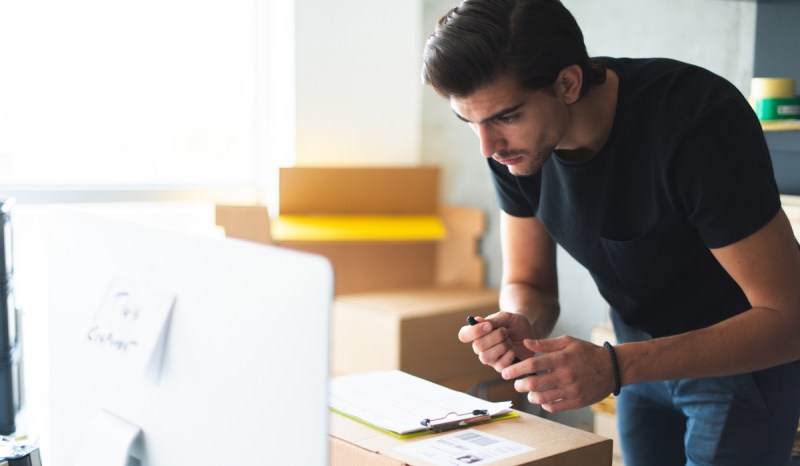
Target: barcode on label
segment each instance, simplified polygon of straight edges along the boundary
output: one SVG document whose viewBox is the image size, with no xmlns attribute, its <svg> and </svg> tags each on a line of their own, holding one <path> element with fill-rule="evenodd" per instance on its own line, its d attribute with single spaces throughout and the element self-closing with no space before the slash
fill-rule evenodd
<svg viewBox="0 0 800 466">
<path fill-rule="evenodd" d="M 475 444 L 481 446 L 487 446 L 498 442 L 498 440 L 484 436 L 474 432 L 466 432 L 455 435 L 458 439 Z"/>
</svg>

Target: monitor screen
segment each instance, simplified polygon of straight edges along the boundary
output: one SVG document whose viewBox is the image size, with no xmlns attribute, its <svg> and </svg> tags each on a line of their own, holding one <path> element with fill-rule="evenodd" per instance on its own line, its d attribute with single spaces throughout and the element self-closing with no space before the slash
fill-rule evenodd
<svg viewBox="0 0 800 466">
<path fill-rule="evenodd" d="M 49 231 L 50 423 L 48 447 L 43 453 L 44 464 L 69 466 L 87 455 L 107 455 L 103 448 L 115 442 L 113 428 L 97 427 L 97 420 L 110 417 L 140 430 L 131 448 L 135 459 L 129 463 L 153 466 L 243 464 L 327 464 L 329 314 L 333 293 L 333 274 L 329 263 L 322 257 L 238 240 L 196 236 L 65 210 L 55 210 Z M 109 313 L 122 310 L 127 319 L 144 309 L 150 321 L 127 335 Z M 153 349 L 146 358 L 98 357 L 97 347 L 114 348 L 120 354 L 136 345 Z"/>
</svg>

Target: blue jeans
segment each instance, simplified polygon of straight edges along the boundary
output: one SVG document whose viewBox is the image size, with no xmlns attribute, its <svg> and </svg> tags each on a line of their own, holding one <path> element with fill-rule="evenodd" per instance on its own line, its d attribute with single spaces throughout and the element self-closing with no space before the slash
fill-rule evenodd
<svg viewBox="0 0 800 466">
<path fill-rule="evenodd" d="M 624 387 L 616 400 L 616 410 L 624 466 L 788 466 L 800 414 L 800 360 L 757 372 L 728 376 L 632 384 Z M 615 317 L 614 324 L 619 342 L 638 341 L 650 338 L 647 334 L 627 326 Z"/>
</svg>

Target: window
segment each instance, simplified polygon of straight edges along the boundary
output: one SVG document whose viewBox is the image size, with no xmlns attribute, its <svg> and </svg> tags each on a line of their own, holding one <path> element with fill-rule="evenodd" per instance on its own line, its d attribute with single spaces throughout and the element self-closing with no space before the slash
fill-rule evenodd
<svg viewBox="0 0 800 466">
<path fill-rule="evenodd" d="M 36 2 L 0 2 L 0 198 L 17 197 L 12 215 L 15 241 L 15 282 L 24 335 L 26 425 L 37 435 L 47 426 L 47 213 L 49 203 L 104 202 L 91 208 L 130 219 L 197 231 L 213 225 L 213 202 L 269 202 L 277 165 L 293 163 L 294 143 L 294 80 L 293 66 L 294 2 L 285 0 L 143 0 L 132 2 L 97 0 L 44 0 Z M 124 206 L 107 202 L 124 201 Z"/>
<path fill-rule="evenodd" d="M 133 2 L 111 2 L 103 0 L 45 1 L 38 2 L 3 2 L 0 6 L 0 184 L 17 188 L 60 189 L 66 188 L 99 189 L 201 187 L 235 189 L 245 199 L 268 177 L 268 144 L 283 144 L 283 154 L 293 132 L 269 127 L 271 114 L 282 112 L 284 124 L 291 121 L 290 97 L 270 107 L 268 98 L 292 93 L 292 88 L 268 91 L 273 82 L 290 82 L 291 76 L 279 76 L 291 67 L 278 67 L 278 60 L 291 60 L 291 27 L 292 1 L 148 0 Z M 280 43 L 272 56 L 270 44 Z"/>
</svg>

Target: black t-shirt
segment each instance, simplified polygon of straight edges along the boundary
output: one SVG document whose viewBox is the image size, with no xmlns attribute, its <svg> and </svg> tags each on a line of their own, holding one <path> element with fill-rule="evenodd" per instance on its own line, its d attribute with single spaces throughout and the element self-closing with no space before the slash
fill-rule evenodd
<svg viewBox="0 0 800 466">
<path fill-rule="evenodd" d="M 744 294 L 709 251 L 741 240 L 761 228 L 780 210 L 780 200 L 766 143 L 759 123 L 747 101 L 731 83 L 702 68 L 668 59 L 603 59 L 619 76 L 619 95 L 613 128 L 605 147 L 590 159 L 572 164 L 553 154 L 537 174 L 523 177 L 511 176 L 506 167 L 489 158 L 500 206 L 512 216 L 537 216 L 557 243 L 590 271 L 602 295 L 625 322 L 656 337 L 674 334 L 710 325 L 751 308 Z"/>
</svg>

